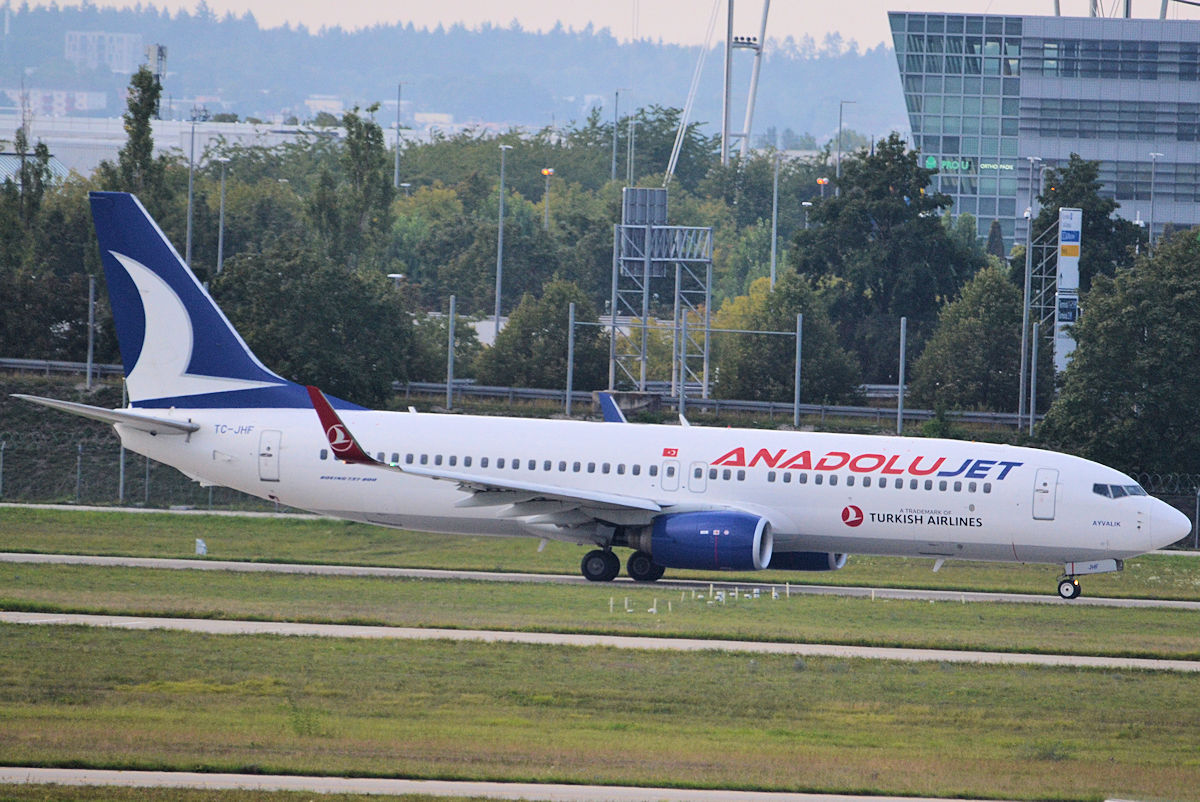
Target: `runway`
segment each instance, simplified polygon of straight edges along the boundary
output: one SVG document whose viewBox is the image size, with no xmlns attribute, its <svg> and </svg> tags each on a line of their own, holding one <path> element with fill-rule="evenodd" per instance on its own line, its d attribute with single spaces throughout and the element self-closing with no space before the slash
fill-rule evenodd
<svg viewBox="0 0 1200 802">
<path fill-rule="evenodd" d="M 0 552 L 0 562 L 147 568 L 177 570 L 198 570 L 322 575 L 327 576 L 372 576 L 397 578 L 525 583 L 549 583 L 595 585 L 578 575 L 568 575 L 428 569 L 225 561 L 204 559 L 148 558 L 85 555 Z M 1136 607 L 1170 608 L 1200 611 L 1200 602 L 1192 601 L 1082 597 L 1072 600 L 1063 600 L 1053 593 L 1035 594 L 933 590 L 824 585 L 672 579 L 662 579 L 653 586 L 680 589 L 707 589 L 710 585 L 718 589 L 769 590 L 773 588 L 793 594 L 823 595 L 900 600 L 994 603 L 1062 604 L 1129 608 Z M 636 584 L 622 576 L 615 583 Z"/>
<path fill-rule="evenodd" d="M 37 613 L 0 611 L 0 622 L 13 624 L 85 626 L 132 630 L 158 629 L 222 635 L 270 635 L 411 640 L 441 640 L 665 651 L 716 651 L 740 653 L 967 664 L 1037 666 L 1190 672 L 1200 672 L 1200 661 L 1073 655 L 858 646 L 846 645 L 749 641 L 513 631 L 322 624 L 134 616 Z"/>
<path fill-rule="evenodd" d="M 966 802 L 941 798 L 862 796 L 713 790 L 519 783 L 481 782 L 237 774 L 182 772 L 0 767 L 0 783 L 73 785 L 78 786 L 117 786 L 143 788 L 159 787 L 222 790 L 248 789 L 270 791 L 300 791 L 320 793 L 391 795 L 417 794 L 445 797 L 478 797 L 503 800 L 544 800 L 548 802 L 751 802 L 758 799 L 773 802 Z"/>
</svg>

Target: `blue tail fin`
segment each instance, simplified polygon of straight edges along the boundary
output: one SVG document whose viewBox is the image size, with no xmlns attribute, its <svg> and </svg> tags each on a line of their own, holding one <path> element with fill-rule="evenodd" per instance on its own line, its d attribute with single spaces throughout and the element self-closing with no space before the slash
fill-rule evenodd
<svg viewBox="0 0 1200 802">
<path fill-rule="evenodd" d="M 257 359 L 135 196 L 127 193 L 93 192 L 89 196 L 131 403 L 138 407 L 308 407 L 307 390 L 271 372 Z"/>
</svg>

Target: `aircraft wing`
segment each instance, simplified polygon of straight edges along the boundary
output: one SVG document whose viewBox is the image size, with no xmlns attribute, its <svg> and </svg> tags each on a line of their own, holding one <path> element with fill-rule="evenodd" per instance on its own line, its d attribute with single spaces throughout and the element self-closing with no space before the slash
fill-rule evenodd
<svg viewBox="0 0 1200 802">
<path fill-rule="evenodd" d="M 391 464 L 375 459 L 357 441 L 318 388 L 309 385 L 308 392 L 335 457 L 341 461 L 456 483 L 473 495 L 457 503 L 459 507 L 512 505 L 512 509 L 501 514 L 507 517 L 521 517 L 532 525 L 575 526 L 594 521 L 626 524 L 647 523 L 664 508 L 656 502 L 645 498 L 578 488 L 565 488 L 555 485 L 424 466 Z"/>
</svg>

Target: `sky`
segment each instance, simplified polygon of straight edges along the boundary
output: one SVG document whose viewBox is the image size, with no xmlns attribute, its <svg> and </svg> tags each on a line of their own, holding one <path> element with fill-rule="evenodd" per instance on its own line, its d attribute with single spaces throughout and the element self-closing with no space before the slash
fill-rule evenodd
<svg viewBox="0 0 1200 802">
<path fill-rule="evenodd" d="M 617 39 L 646 38 L 687 45 L 704 43 L 715 0 L 463 0 L 402 0 L 390 3 L 366 0 L 206 0 L 216 14 L 252 12 L 263 27 L 304 24 L 311 30 L 335 26 L 350 29 L 400 22 L 428 28 L 460 22 L 474 28 L 486 22 L 506 26 L 516 19 L 525 30 L 550 30 L 558 21 L 568 28 L 581 29 L 591 22 L 597 29 L 608 27 Z M 887 11 L 953 11 L 963 13 L 1019 14 L 1053 14 L 1054 0 L 851 0 L 839 4 L 812 0 L 775 0 L 771 7 L 767 30 L 767 39 L 810 36 L 819 43 L 832 31 L 866 49 L 891 40 L 887 20 Z M 735 0 L 734 36 L 758 36 L 762 24 L 762 0 Z M 1200 19 L 1200 8 L 1174 1 L 1167 14 L 1171 18 Z M 1133 16 L 1158 17 L 1160 0 L 1133 0 Z M 1063 15 L 1087 16 L 1090 0 L 1059 0 Z M 195 9 L 198 0 L 145 0 L 144 6 Z M 717 0 L 721 5 L 713 42 L 724 39 L 724 0 Z M 133 5 L 132 0 L 90 0 L 92 5 L 120 7 Z M 1119 14 L 1120 0 L 1099 0 L 1108 15 Z M 60 0 L 59 6 L 79 5 L 77 0 Z M 31 0 L 30 5 L 45 5 L 44 0 Z"/>
</svg>

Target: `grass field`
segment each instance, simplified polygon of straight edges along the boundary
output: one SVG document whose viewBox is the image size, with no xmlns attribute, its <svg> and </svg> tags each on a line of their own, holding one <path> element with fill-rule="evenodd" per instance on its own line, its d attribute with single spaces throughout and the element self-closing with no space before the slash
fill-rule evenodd
<svg viewBox="0 0 1200 802">
<path fill-rule="evenodd" d="M 532 584 L 319 576 L 0 563 L 0 608 L 14 610 L 468 628 L 652 635 L 656 636 L 789 641 L 864 645 L 1200 659 L 1200 639 L 1195 635 L 1193 611 L 1023 604 L 900 601 L 802 595 L 735 600 L 731 593 L 723 604 L 691 591 L 673 591 L 660 587 Z"/>
<path fill-rule="evenodd" d="M 534 539 L 457 537 L 393 530 L 335 520 L 288 520 L 160 513 L 89 512 L 0 507 L 0 551 L 14 551 L 164 557 L 194 557 L 195 538 L 205 539 L 210 559 L 566 573 L 576 573 L 585 548 L 550 541 L 540 553 Z M 932 573 L 933 560 L 853 556 L 842 571 L 817 573 L 771 572 L 741 574 L 670 571 L 669 576 L 800 583 L 1018 592 L 1053 595 L 1058 570 L 1053 566 L 947 562 L 938 573 Z M 1128 562 L 1125 572 L 1082 578 L 1085 595 L 1200 600 L 1200 559 L 1168 555 L 1151 555 Z"/>
<path fill-rule="evenodd" d="M 0 784 L 0 802 L 247 802 L 314 802 L 314 798 L 322 802 L 358 802 L 368 800 L 372 802 L 446 802 L 446 798 L 423 795 L 393 795 L 315 794 L 306 792 L 238 790 L 209 790 L 103 787 Z M 483 798 L 462 797 L 463 802 L 478 800 L 482 802 Z"/>
<path fill-rule="evenodd" d="M 978 796 L 1022 799 L 1191 798 L 1200 774 L 1194 739 L 1200 727 L 1194 678 L 1171 673 L 1025 669 L 700 653 L 678 654 L 467 643 L 387 642 L 11 626 L 0 627 L 1 762 L 13 764 L 425 777 Z"/>
</svg>

